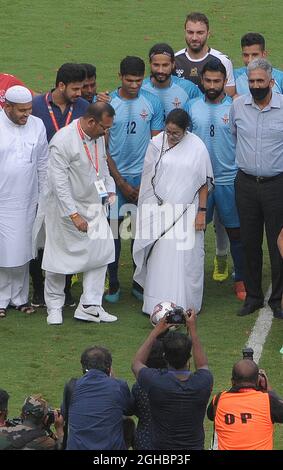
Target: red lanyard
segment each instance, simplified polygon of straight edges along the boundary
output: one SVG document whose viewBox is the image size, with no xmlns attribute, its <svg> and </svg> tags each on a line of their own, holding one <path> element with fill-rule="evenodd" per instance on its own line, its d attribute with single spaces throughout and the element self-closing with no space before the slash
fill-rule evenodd
<svg viewBox="0 0 283 470">
<path fill-rule="evenodd" d="M 98 147 L 96 139 L 95 141 L 94 147 L 95 155 L 95 164 L 94 162 L 90 152 L 86 141 L 84 135 L 83 131 L 80 124 L 80 123 L 79 119 L 77 122 L 77 126 L 78 130 L 80 136 L 86 153 L 89 160 L 96 171 L 97 177 L 99 177 L 99 168 L 98 151 Z"/>
<path fill-rule="evenodd" d="M 48 99 L 48 97 L 49 93 L 46 93 L 45 98 L 46 103 L 52 122 L 54 127 L 56 131 L 57 132 L 60 128 L 57 121 L 52 108 Z M 65 122 L 65 126 L 64 127 L 68 125 L 70 122 L 72 117 L 73 109 L 73 105 L 71 105 Z"/>
</svg>

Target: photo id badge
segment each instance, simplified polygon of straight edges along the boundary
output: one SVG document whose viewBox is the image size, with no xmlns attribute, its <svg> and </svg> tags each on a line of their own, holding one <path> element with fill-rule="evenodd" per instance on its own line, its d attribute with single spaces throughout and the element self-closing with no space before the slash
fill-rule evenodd
<svg viewBox="0 0 283 470">
<path fill-rule="evenodd" d="M 95 183 L 96 189 L 100 198 L 102 198 L 108 196 L 108 192 L 107 191 L 104 183 L 102 179 L 95 181 Z"/>
</svg>

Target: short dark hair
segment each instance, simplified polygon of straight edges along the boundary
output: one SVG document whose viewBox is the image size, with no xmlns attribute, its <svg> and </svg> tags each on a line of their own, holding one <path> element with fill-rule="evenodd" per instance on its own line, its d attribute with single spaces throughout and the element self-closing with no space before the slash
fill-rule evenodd
<svg viewBox="0 0 283 470">
<path fill-rule="evenodd" d="M 84 78 L 88 79 L 93 77 L 96 78 L 96 67 L 94 65 L 87 63 L 81 63 L 83 64 L 79 64 L 85 69 L 86 75 L 86 77 Z"/>
<path fill-rule="evenodd" d="M 257 33 L 249 32 L 242 36 L 241 41 L 241 48 L 254 45 L 258 45 L 260 46 L 262 51 L 266 50 L 265 49 L 265 40 L 263 36 L 261 34 Z"/>
<path fill-rule="evenodd" d="M 73 82 L 82 82 L 86 77 L 86 73 L 85 69 L 81 64 L 73 63 L 65 63 L 58 69 L 56 77 L 56 88 L 60 82 L 64 83 L 66 85 Z"/>
<path fill-rule="evenodd" d="M 247 359 L 243 359 L 234 364 L 232 371 L 232 379 L 235 385 L 246 384 L 250 384 L 257 385 L 258 379 L 259 369 L 257 365 L 253 360 Z"/>
<path fill-rule="evenodd" d="M 197 12 L 193 12 L 189 14 L 188 14 L 185 21 L 185 27 L 186 29 L 187 22 L 190 21 L 196 23 L 196 22 L 200 22 L 204 23 L 207 27 L 208 32 L 209 30 L 209 21 L 206 15 L 202 13 Z"/>
<path fill-rule="evenodd" d="M 139 57 L 133 56 L 127 56 L 121 61 L 120 66 L 120 72 L 121 76 L 130 75 L 136 76 L 140 76 L 144 75 L 145 71 L 145 64 L 143 60 Z"/>
<path fill-rule="evenodd" d="M 182 333 L 169 331 L 169 333 L 165 335 L 163 339 L 163 343 L 165 358 L 170 366 L 174 367 L 175 369 L 179 369 L 186 366 L 187 362 L 191 356 L 192 341 L 188 336 Z"/>
<path fill-rule="evenodd" d="M 149 60 L 151 61 L 153 56 L 159 54 L 163 54 L 170 57 L 172 63 L 175 59 L 174 51 L 171 46 L 165 43 L 158 43 L 154 45 L 153 45 L 149 51 Z"/>
<path fill-rule="evenodd" d="M 96 101 L 95 103 L 91 103 L 86 110 L 86 111 L 83 117 L 86 118 L 94 118 L 98 123 L 102 119 L 104 114 L 106 114 L 110 117 L 114 117 L 115 113 L 115 111 L 113 107 L 108 103 L 100 101 Z"/>
<path fill-rule="evenodd" d="M 206 63 L 202 69 L 201 74 L 202 78 L 204 74 L 207 71 L 218 72 L 222 73 L 225 79 L 226 79 L 227 75 L 227 72 L 225 67 L 223 63 L 216 57 L 211 59 Z"/>
<path fill-rule="evenodd" d="M 81 356 L 81 364 L 84 372 L 91 369 L 96 369 L 104 372 L 109 375 L 112 363 L 112 358 L 111 354 L 108 349 L 98 346 L 91 346 L 84 351 Z"/>
<path fill-rule="evenodd" d="M 8 401 L 10 397 L 8 393 L 8 392 L 3 389 L 0 389 L 0 412 L 5 411 L 8 409 Z"/>
<path fill-rule="evenodd" d="M 167 116 L 165 122 L 166 125 L 170 123 L 172 123 L 176 125 L 185 131 L 191 125 L 191 121 L 189 116 L 187 112 L 185 110 L 178 108 L 177 108 L 170 111 Z"/>
<path fill-rule="evenodd" d="M 156 339 L 152 347 L 148 358 L 146 362 L 146 366 L 150 368 L 155 368 L 157 369 L 166 368 L 167 364 L 167 363 L 164 357 L 164 352 L 163 343 L 160 339 Z"/>
</svg>

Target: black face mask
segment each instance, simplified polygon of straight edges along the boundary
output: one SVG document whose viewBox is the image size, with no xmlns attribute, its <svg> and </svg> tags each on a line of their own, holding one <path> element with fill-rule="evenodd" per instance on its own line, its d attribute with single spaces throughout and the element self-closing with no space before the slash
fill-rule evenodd
<svg viewBox="0 0 283 470">
<path fill-rule="evenodd" d="M 268 86 L 264 88 L 249 88 L 250 90 L 250 92 L 254 99 L 257 100 L 261 101 L 262 100 L 267 96 L 270 90 L 270 87 Z"/>
</svg>

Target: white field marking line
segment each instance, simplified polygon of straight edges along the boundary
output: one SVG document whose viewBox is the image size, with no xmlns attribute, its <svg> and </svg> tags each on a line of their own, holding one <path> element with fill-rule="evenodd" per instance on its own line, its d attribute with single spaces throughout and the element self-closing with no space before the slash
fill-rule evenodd
<svg viewBox="0 0 283 470">
<path fill-rule="evenodd" d="M 257 319 L 247 342 L 246 347 L 251 347 L 254 351 L 254 361 L 258 364 L 262 353 L 263 347 L 269 332 L 272 324 L 273 314 L 271 309 L 267 303 L 269 297 L 271 292 L 271 285 L 266 293 L 265 300 L 265 304 L 263 308 L 261 308 Z"/>
</svg>

